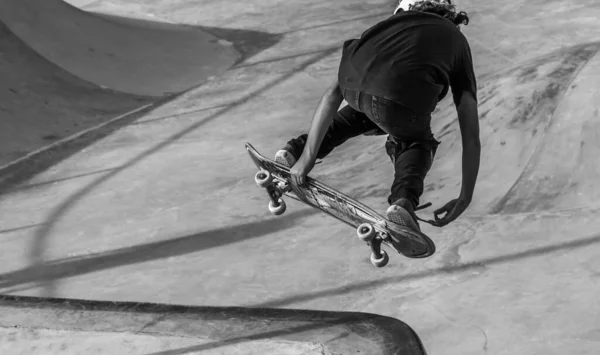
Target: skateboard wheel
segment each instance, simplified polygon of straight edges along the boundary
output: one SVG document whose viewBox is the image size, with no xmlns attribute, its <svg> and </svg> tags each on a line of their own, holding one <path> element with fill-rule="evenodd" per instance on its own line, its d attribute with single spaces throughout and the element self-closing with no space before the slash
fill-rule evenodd
<svg viewBox="0 0 600 355">
<path fill-rule="evenodd" d="M 255 174 L 255 181 L 259 187 L 265 188 L 271 184 L 273 180 L 273 178 L 269 171 L 263 170 L 260 171 Z"/>
<path fill-rule="evenodd" d="M 371 255 L 371 263 L 375 266 L 379 268 L 383 267 L 387 265 L 389 261 L 389 257 L 387 253 L 383 250 L 381 250 L 381 256 L 379 259 L 373 252 Z"/>
<path fill-rule="evenodd" d="M 286 205 L 284 200 L 280 198 L 278 200 L 279 205 L 277 206 L 274 205 L 273 201 L 270 201 L 269 204 L 269 211 L 274 215 L 280 215 L 284 213 L 286 209 Z"/>
<path fill-rule="evenodd" d="M 364 242 L 369 242 L 373 240 L 376 234 L 375 230 L 371 224 L 367 223 L 362 223 L 357 229 L 357 234 L 360 240 Z"/>
</svg>

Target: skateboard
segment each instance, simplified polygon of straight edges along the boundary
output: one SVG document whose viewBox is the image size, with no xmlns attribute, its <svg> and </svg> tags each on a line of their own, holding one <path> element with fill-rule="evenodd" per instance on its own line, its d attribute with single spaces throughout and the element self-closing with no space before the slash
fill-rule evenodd
<svg viewBox="0 0 600 355">
<path fill-rule="evenodd" d="M 268 206 L 269 211 L 274 215 L 282 215 L 286 210 L 286 203 L 282 196 L 286 196 L 318 209 L 335 218 L 355 228 L 358 238 L 371 248 L 371 263 L 377 267 L 385 267 L 389 261 L 389 255 L 381 248 L 382 244 L 386 244 L 394 250 L 403 255 L 410 258 L 423 258 L 428 257 L 435 253 L 435 245 L 431 239 L 424 234 L 389 221 L 366 205 L 312 178 L 307 176 L 305 186 L 298 186 L 292 182 L 289 168 L 261 155 L 250 143 L 246 143 L 245 147 L 255 165 L 259 170 L 255 175 L 255 181 L 258 186 L 265 189 L 270 200 Z M 401 247 L 394 248 L 392 242 L 392 236 Z M 418 208 L 422 209 L 432 205 L 428 203 Z"/>
</svg>

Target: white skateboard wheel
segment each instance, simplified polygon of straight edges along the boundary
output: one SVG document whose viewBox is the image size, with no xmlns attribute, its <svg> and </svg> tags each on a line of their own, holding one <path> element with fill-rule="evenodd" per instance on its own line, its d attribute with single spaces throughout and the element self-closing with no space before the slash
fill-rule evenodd
<svg viewBox="0 0 600 355">
<path fill-rule="evenodd" d="M 376 234 L 375 230 L 371 224 L 367 223 L 362 223 L 364 224 L 359 225 L 357 229 L 357 234 L 360 240 L 364 242 L 369 242 L 373 240 Z"/>
<path fill-rule="evenodd" d="M 284 213 L 286 209 L 286 205 L 284 200 L 280 198 L 278 200 L 279 205 L 277 206 L 274 205 L 272 201 L 269 202 L 269 206 L 268 207 L 271 214 L 276 215 L 280 215 Z"/>
<path fill-rule="evenodd" d="M 387 265 L 389 261 L 389 257 L 387 253 L 382 249 L 381 252 L 381 256 L 379 259 L 373 252 L 371 255 L 371 263 L 375 266 L 379 268 L 383 267 Z"/>
<path fill-rule="evenodd" d="M 273 178 L 269 171 L 263 170 L 260 171 L 255 174 L 255 181 L 259 187 L 265 188 L 271 184 L 273 180 Z"/>
</svg>

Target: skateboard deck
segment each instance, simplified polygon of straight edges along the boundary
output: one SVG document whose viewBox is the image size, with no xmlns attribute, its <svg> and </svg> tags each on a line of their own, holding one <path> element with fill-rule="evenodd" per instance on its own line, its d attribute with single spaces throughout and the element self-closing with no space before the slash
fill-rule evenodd
<svg viewBox="0 0 600 355">
<path fill-rule="evenodd" d="M 339 220 L 355 228 L 358 236 L 361 240 L 371 247 L 371 262 L 378 267 L 383 267 L 388 263 L 389 257 L 385 251 L 381 249 L 382 242 L 398 252 L 409 258 L 425 258 L 435 253 L 435 245 L 431 239 L 424 234 L 394 223 L 390 221 L 364 204 L 308 176 L 304 186 L 297 186 L 291 182 L 291 176 L 289 168 L 261 155 L 250 143 L 246 143 L 246 149 L 254 163 L 259 170 L 255 176 L 255 183 L 267 191 L 270 200 L 269 209 L 272 214 L 279 215 L 285 212 L 286 206 L 282 196 L 286 196 L 318 209 Z M 395 239 L 400 248 L 394 248 L 391 241 L 391 237 Z"/>
</svg>

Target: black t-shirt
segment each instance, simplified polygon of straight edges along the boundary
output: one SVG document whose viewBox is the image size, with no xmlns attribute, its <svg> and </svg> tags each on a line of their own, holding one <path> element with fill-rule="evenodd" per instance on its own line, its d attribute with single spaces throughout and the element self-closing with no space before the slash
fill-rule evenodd
<svg viewBox="0 0 600 355">
<path fill-rule="evenodd" d="M 454 101 L 458 105 L 462 92 L 469 91 L 477 98 L 477 89 L 470 48 L 466 38 L 452 22 L 435 14 L 413 11 L 406 11 L 396 14 L 366 30 L 359 39 L 348 40 L 344 44 L 338 79 L 341 88 L 351 89 L 386 98 L 404 105 L 419 114 L 429 114 L 434 110 L 438 102 L 446 96 L 450 86 Z"/>
</svg>

